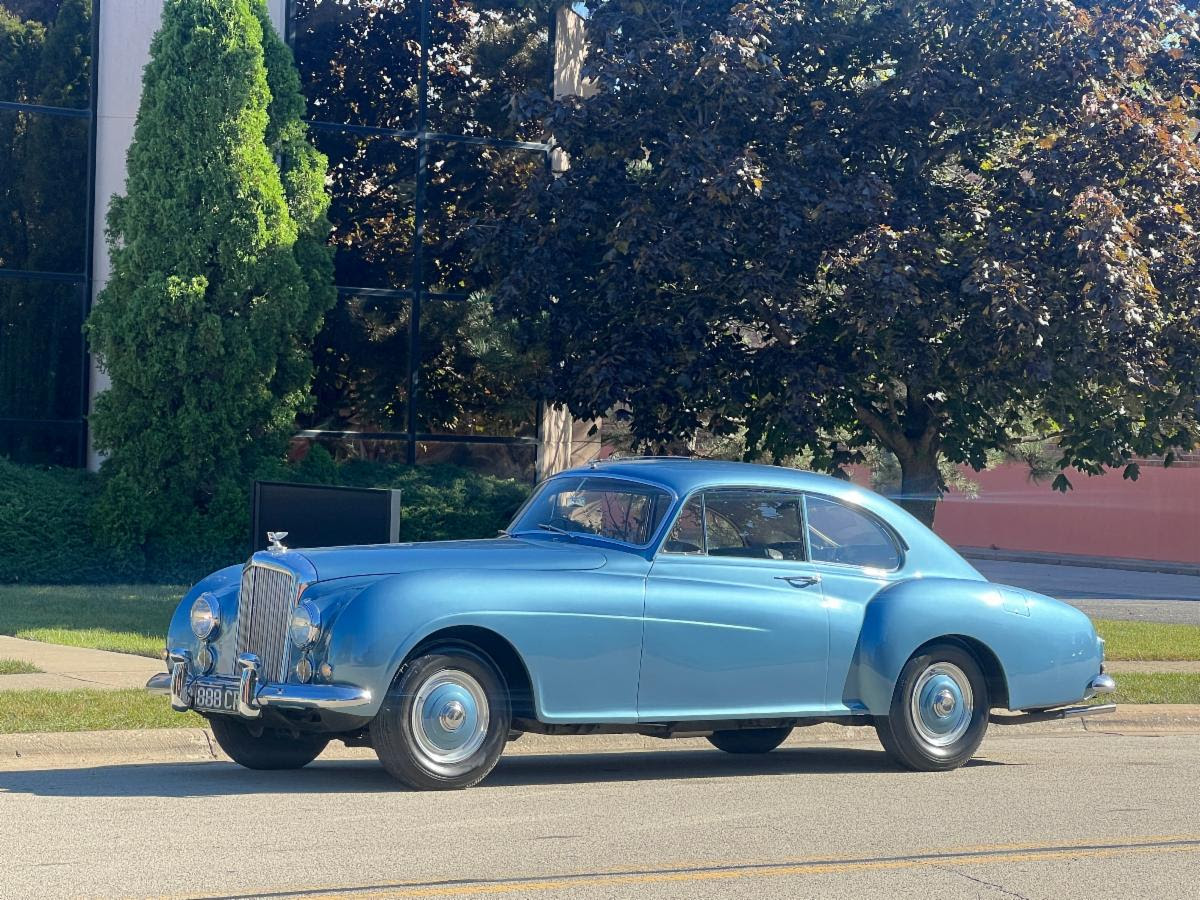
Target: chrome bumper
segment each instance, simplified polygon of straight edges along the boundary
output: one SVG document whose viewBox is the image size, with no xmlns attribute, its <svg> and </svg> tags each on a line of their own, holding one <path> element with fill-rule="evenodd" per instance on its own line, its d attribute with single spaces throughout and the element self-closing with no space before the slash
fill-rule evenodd
<svg viewBox="0 0 1200 900">
<path fill-rule="evenodd" d="M 990 723 L 999 725 L 1023 724 L 1110 713 L 1116 710 L 1116 703 L 1070 706 L 1016 714 L 990 714 Z M 1089 699 L 1094 696 L 1115 693 L 1117 682 L 1103 671 L 1090 680 L 1083 699 Z"/>
<path fill-rule="evenodd" d="M 147 691 L 169 695 L 172 707 L 179 712 L 193 709 L 192 698 L 195 687 L 235 688 L 238 693 L 237 714 L 247 718 L 259 717 L 263 708 L 339 710 L 357 706 L 371 701 L 370 690 L 349 685 L 270 683 L 261 680 L 259 660 L 252 654 L 244 654 L 237 659 L 239 676 L 189 676 L 190 655 L 185 651 L 174 651 L 170 655 L 171 672 L 153 675 L 146 684 Z"/>
<path fill-rule="evenodd" d="M 1091 680 L 1086 693 L 1084 699 L 1088 699 L 1094 696 L 1105 694 L 1110 694 L 1116 692 L 1116 682 L 1112 677 L 1102 672 Z"/>
</svg>

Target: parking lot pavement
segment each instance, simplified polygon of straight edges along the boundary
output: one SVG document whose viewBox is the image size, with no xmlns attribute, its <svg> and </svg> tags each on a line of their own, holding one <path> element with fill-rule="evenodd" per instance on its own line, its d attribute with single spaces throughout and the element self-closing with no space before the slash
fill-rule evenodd
<svg viewBox="0 0 1200 900">
<path fill-rule="evenodd" d="M 990 580 L 1029 589 L 1066 601 L 1094 617 L 1200 625 L 1200 576 L 1086 567 L 980 559 L 970 559 L 971 564 Z"/>
<path fill-rule="evenodd" d="M 0 771 L 0 897 L 134 896 L 539 897 L 601 898 L 821 897 L 1192 897 L 1200 876 L 1200 825 L 1194 801 L 1200 790 L 1196 734 L 1144 736 L 1081 732 L 1013 735 L 992 730 L 975 762 L 952 773 L 914 774 L 892 769 L 874 741 L 788 747 L 764 757 L 737 757 L 706 750 L 508 756 L 481 787 L 436 794 L 401 791 L 373 761 L 323 761 L 297 772 L 251 772 L 223 762 Z"/>
</svg>

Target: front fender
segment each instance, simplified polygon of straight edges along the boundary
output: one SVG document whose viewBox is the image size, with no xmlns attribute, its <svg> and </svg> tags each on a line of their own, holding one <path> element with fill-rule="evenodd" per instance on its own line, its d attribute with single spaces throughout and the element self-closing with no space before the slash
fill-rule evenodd
<svg viewBox="0 0 1200 900">
<path fill-rule="evenodd" d="M 1007 687 L 1008 707 L 1013 710 L 1057 706 L 1082 700 L 1092 677 L 1099 672 L 1102 652 L 1093 627 L 1087 616 L 1067 604 L 1027 591 L 986 582 L 925 577 L 901 582 L 881 591 L 867 606 L 847 689 L 848 699 L 857 700 L 875 715 L 888 715 L 896 682 L 909 658 L 924 644 L 943 637 L 962 637 L 987 649 L 995 658 Z"/>
<path fill-rule="evenodd" d="M 202 593 L 208 592 L 218 601 L 221 619 L 221 630 L 214 645 L 219 660 L 231 652 L 235 642 L 234 634 L 236 630 L 233 624 L 236 617 L 239 589 L 243 565 L 237 564 L 213 572 L 192 586 L 185 594 L 174 612 L 167 631 L 167 649 L 185 649 L 193 653 L 197 652 L 200 643 L 192 632 L 190 622 L 190 610 L 196 598 Z"/>
</svg>

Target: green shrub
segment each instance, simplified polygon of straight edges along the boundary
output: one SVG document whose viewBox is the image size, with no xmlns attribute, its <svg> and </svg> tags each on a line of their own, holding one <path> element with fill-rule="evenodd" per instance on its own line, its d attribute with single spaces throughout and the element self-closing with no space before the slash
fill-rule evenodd
<svg viewBox="0 0 1200 900">
<path fill-rule="evenodd" d="M 214 569 L 240 561 L 249 554 L 248 535 L 232 541 L 216 529 L 198 531 L 181 540 L 175 535 L 152 535 L 138 547 L 114 551 L 109 537 L 93 526 L 95 506 L 107 477 L 77 470 L 21 466 L 0 458 L 0 583 L 101 583 L 146 581 L 188 584 Z M 528 484 L 475 473 L 454 465 L 409 466 L 358 461 L 335 463 L 323 449 L 316 448 L 299 464 L 274 466 L 264 477 L 293 482 L 402 489 L 402 540 L 429 540 L 490 537 L 506 525 L 529 493 Z M 239 504 L 238 516 L 249 508 L 248 488 L 230 501 Z"/>
</svg>

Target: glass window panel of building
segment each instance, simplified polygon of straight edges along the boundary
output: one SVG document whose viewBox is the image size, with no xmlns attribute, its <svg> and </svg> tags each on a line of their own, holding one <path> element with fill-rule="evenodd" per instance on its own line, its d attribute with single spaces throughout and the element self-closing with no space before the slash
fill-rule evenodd
<svg viewBox="0 0 1200 900">
<path fill-rule="evenodd" d="M 81 329 L 87 306 L 86 284 L 90 235 L 89 206 L 93 0 L 0 0 L 0 119 L 0 290 L 0 454 L 24 462 L 81 465 L 85 450 L 83 413 L 87 402 L 86 354 Z"/>
<path fill-rule="evenodd" d="M 427 119 L 419 136 L 421 0 L 294 0 L 289 32 L 307 96 L 315 143 L 329 156 L 338 302 L 317 342 L 316 407 L 303 423 L 311 429 L 407 432 L 412 451 L 416 432 L 511 438 L 536 433 L 535 404 L 524 387 L 530 379 L 515 377 L 505 326 L 484 313 L 488 282 L 472 263 L 475 249 L 510 207 L 524 179 L 546 165 L 541 145 L 519 148 L 503 142 L 540 140 L 541 123 L 521 120 L 522 98 L 534 92 L 548 93 L 551 74 L 548 42 L 550 14 L 492 0 L 428 0 Z M 414 358 L 410 344 L 414 290 L 419 294 L 418 350 Z M 425 237 L 420 248 L 412 246 L 420 203 Z M 420 249 L 422 278 L 417 284 L 414 251 Z M 425 169 L 418 167 L 418 149 L 424 149 Z"/>
</svg>

